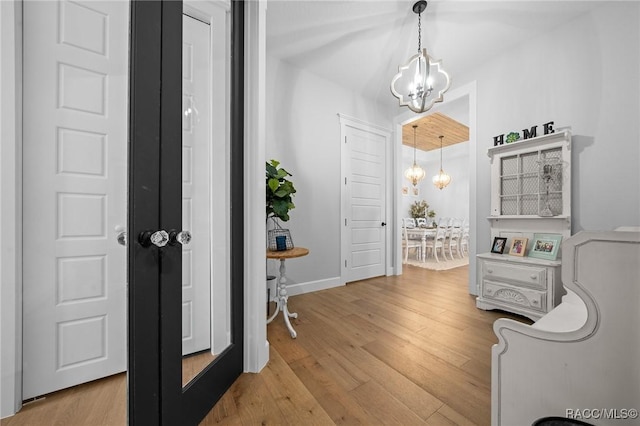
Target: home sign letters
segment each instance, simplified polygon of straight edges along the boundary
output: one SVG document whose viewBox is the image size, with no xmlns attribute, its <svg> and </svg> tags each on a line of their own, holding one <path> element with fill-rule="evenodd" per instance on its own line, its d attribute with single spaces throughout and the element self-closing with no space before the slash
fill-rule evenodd
<svg viewBox="0 0 640 426">
<path fill-rule="evenodd" d="M 511 132 L 506 135 L 506 141 L 505 138 L 505 134 L 498 135 L 493 138 L 494 142 L 494 146 L 502 145 L 506 142 L 507 143 L 511 143 L 516 141 L 521 140 L 520 133 L 516 132 Z M 537 125 L 532 127 L 529 129 L 522 129 L 522 140 L 533 138 L 537 136 Z M 554 122 L 550 121 L 542 125 L 544 130 L 544 135 L 555 133 L 555 131 L 553 128 Z"/>
</svg>

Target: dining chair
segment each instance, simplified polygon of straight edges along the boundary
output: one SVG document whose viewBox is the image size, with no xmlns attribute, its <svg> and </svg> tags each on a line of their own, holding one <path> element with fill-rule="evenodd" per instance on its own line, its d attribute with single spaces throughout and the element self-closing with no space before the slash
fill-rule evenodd
<svg viewBox="0 0 640 426">
<path fill-rule="evenodd" d="M 459 244 L 461 253 L 465 256 L 468 255 L 469 249 L 469 224 L 468 220 L 465 219 L 463 222 L 462 229 L 462 233 Z"/>
<path fill-rule="evenodd" d="M 451 219 L 447 217 L 443 217 L 439 219 L 438 222 L 437 226 L 440 227 L 448 228 Z"/>
<path fill-rule="evenodd" d="M 451 227 L 448 232 L 446 239 L 446 248 L 452 261 L 454 259 L 453 255 L 453 251 L 455 250 L 459 258 L 462 258 L 460 244 L 462 233 L 462 229 L 459 227 Z"/>
<path fill-rule="evenodd" d="M 403 220 L 402 233 L 402 240 L 404 256 L 404 262 L 405 264 L 408 260 L 409 249 L 415 249 L 416 255 L 416 260 L 422 259 L 423 254 L 422 251 L 422 243 L 421 239 L 413 239 L 409 238 L 406 225 Z"/>
<path fill-rule="evenodd" d="M 436 262 L 440 263 L 437 255 L 437 249 L 439 248 L 441 252 L 442 257 L 446 260 L 444 248 L 447 228 L 438 226 L 434 237 L 426 240 L 426 248 L 428 252 L 430 250 L 436 261 Z"/>
</svg>

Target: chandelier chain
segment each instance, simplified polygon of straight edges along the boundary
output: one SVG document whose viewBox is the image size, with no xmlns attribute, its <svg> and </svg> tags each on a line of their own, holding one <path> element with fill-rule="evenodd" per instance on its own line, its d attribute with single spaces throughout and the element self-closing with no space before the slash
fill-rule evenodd
<svg viewBox="0 0 640 426">
<path fill-rule="evenodd" d="M 418 53 L 422 52 L 421 51 L 421 13 L 418 13 Z"/>
<path fill-rule="evenodd" d="M 414 167 L 416 164 L 416 130 L 418 126 L 417 125 L 413 125 L 414 133 Z"/>
</svg>

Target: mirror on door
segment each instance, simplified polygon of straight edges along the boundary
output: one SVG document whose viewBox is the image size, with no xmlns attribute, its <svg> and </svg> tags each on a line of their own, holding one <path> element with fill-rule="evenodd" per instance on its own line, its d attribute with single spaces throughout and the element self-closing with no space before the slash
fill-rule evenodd
<svg viewBox="0 0 640 426">
<path fill-rule="evenodd" d="M 193 239 L 188 245 L 183 245 L 182 264 L 182 311 L 183 385 L 187 384 L 219 355 L 230 343 L 230 273 L 228 245 L 229 237 L 229 118 L 228 114 L 229 72 L 229 9 L 220 3 L 184 2 L 183 37 L 182 100 L 183 104 L 182 147 L 182 200 L 183 206 L 182 215 L 183 229 L 192 231 Z"/>
</svg>

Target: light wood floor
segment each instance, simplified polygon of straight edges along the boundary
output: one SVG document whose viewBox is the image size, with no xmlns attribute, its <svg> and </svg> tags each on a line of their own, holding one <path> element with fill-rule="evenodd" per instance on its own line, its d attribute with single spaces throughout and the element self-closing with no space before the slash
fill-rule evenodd
<svg viewBox="0 0 640 426">
<path fill-rule="evenodd" d="M 270 362 L 260 374 L 243 374 L 204 419 L 202 425 L 323 425 L 344 424 L 383 425 L 490 425 L 490 346 L 497 342 L 492 330 L 493 320 L 506 316 L 530 323 L 525 319 L 502 312 L 482 311 L 475 308 L 475 299 L 467 293 L 468 266 L 446 271 L 432 271 L 407 265 L 401 277 L 382 277 L 349 284 L 342 287 L 289 298 L 290 309 L 300 315 L 293 322 L 298 334 L 298 339 L 291 339 L 280 315 L 267 327 L 270 346 Z M 126 418 L 126 387 L 124 374 L 52 394 L 45 401 L 29 404 L 16 416 L 2 421 L 2 426 L 29 425 L 123 425 Z"/>
</svg>

